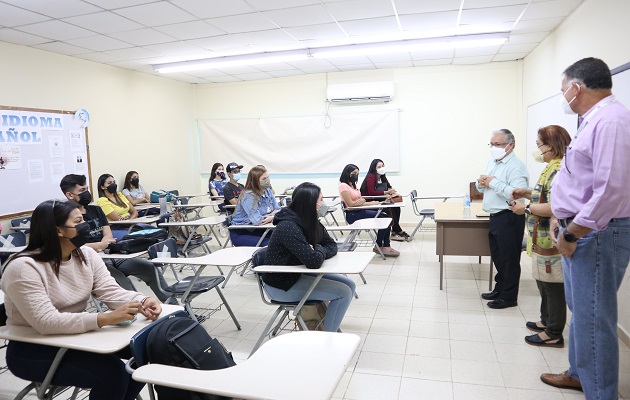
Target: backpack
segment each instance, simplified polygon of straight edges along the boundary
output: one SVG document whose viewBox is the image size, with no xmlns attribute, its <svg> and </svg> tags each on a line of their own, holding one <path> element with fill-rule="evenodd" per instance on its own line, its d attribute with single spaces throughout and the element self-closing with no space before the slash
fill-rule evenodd
<svg viewBox="0 0 630 400">
<path fill-rule="evenodd" d="M 125 235 L 122 239 L 123 240 L 135 239 L 140 238 L 157 239 L 157 241 L 162 241 L 168 239 L 168 233 L 166 230 L 157 228 L 151 228 L 149 229 L 144 229 L 133 232 Z"/>
<path fill-rule="evenodd" d="M 213 370 L 227 368 L 236 365 L 232 356 L 216 338 L 210 337 L 206 330 L 195 320 L 188 317 L 173 317 L 164 321 L 150 331 L 147 339 L 146 346 L 148 362 L 152 363 L 204 370 Z M 160 400 L 227 400 L 228 398 L 221 396 L 192 392 L 159 386 L 154 386 Z"/>
<path fill-rule="evenodd" d="M 151 229 L 143 229 L 127 234 L 119 241 L 115 243 L 111 243 L 108 247 L 110 254 L 129 254 L 148 250 L 150 246 L 164 240 L 168 237 L 168 231 L 161 229 L 153 228 Z"/>
</svg>

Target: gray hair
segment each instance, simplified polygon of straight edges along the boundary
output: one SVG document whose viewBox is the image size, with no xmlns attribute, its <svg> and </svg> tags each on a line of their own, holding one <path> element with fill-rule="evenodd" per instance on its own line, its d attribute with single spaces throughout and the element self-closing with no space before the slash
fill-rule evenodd
<svg viewBox="0 0 630 400">
<path fill-rule="evenodd" d="M 515 138 L 513 134 L 510 130 L 503 128 L 504 129 L 500 129 L 493 131 L 493 135 L 497 134 L 501 134 L 505 136 L 505 139 L 506 143 L 515 143 Z"/>
<path fill-rule="evenodd" d="M 608 90 L 612 88 L 612 79 L 610 70 L 606 63 L 600 59 L 589 57 L 576 62 L 567 68 L 563 73 L 567 81 L 571 81 L 583 84 L 588 90 Z"/>
</svg>

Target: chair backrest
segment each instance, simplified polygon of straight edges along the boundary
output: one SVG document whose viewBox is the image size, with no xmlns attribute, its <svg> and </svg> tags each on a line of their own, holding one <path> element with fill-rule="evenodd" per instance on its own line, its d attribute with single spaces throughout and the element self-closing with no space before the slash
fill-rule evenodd
<svg viewBox="0 0 630 400">
<path fill-rule="evenodd" d="M 470 182 L 469 187 L 469 194 L 471 201 L 479 200 L 483 200 L 483 194 L 477 190 L 476 183 L 477 182 Z"/>
<path fill-rule="evenodd" d="M 19 231 L 7 234 L 0 235 L 0 249 L 5 248 L 11 248 L 26 245 L 26 233 Z"/>
<path fill-rule="evenodd" d="M 415 189 L 410 192 L 410 199 L 412 203 L 412 207 L 414 212 L 416 215 L 420 215 L 419 210 L 417 204 L 417 199 L 418 201 L 417 194 L 417 189 L 416 191 Z"/>
<path fill-rule="evenodd" d="M 11 220 L 11 226 L 14 227 L 19 227 L 30 226 L 31 218 L 31 216 L 26 216 L 28 217 L 24 217 Z M 26 235 L 30 232 L 30 229 L 26 229 L 23 231 Z"/>
<path fill-rule="evenodd" d="M 174 258 L 177 257 L 177 246 L 175 238 L 169 238 L 169 239 L 162 241 L 150 246 L 147 251 L 149 259 L 166 256 Z"/>
<path fill-rule="evenodd" d="M 148 360 L 146 350 L 146 345 L 149 334 L 154 328 L 167 319 L 175 317 L 189 317 L 188 313 L 183 310 L 179 310 L 179 311 L 163 317 L 144 327 L 131 338 L 130 343 L 130 348 L 136 368 L 147 364 Z"/>
</svg>

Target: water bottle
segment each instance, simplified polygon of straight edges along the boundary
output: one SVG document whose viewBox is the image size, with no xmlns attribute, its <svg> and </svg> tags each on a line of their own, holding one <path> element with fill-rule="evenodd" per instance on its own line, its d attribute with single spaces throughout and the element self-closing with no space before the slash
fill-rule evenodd
<svg viewBox="0 0 630 400">
<path fill-rule="evenodd" d="M 464 197 L 464 201 L 463 216 L 466 220 L 467 219 L 471 218 L 471 211 L 470 204 L 471 206 L 471 201 L 470 197 L 468 193 L 466 193 Z"/>
<path fill-rule="evenodd" d="M 159 199 L 160 214 L 161 216 L 167 214 L 167 206 L 166 195 L 164 194 L 160 194 Z"/>
</svg>

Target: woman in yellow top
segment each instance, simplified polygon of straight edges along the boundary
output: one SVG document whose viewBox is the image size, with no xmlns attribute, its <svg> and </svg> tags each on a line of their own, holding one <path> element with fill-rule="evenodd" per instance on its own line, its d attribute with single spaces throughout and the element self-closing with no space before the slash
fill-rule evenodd
<svg viewBox="0 0 630 400">
<path fill-rule="evenodd" d="M 515 189 L 512 194 L 512 199 L 527 198 L 532 201 L 526 205 L 522 202 L 512 201 L 510 208 L 518 215 L 527 214 L 527 225 L 528 233 L 527 250 L 532 259 L 532 273 L 537 283 L 542 300 L 540 309 L 541 313 L 541 320 L 537 322 L 526 322 L 526 328 L 539 333 L 524 337 L 527 344 L 538 346 L 553 347 L 564 347 L 564 340 L 562 334 L 566 321 L 566 307 L 562 269 L 561 256 L 558 251 L 553 247 L 550 232 L 551 202 L 551 186 L 571 139 L 567 131 L 560 126 L 550 125 L 539 129 L 536 144 L 537 148 L 533 152 L 534 159 L 538 162 L 547 163 L 538 180 L 536 186 L 532 189 Z"/>
<path fill-rule="evenodd" d="M 138 218 L 138 212 L 133 206 L 118 189 L 116 182 L 112 175 L 108 174 L 103 174 L 98 179 L 97 184 L 99 197 L 96 204 L 101 207 L 109 222 L 115 223 L 117 221 Z M 112 232 L 115 238 L 119 240 L 126 234 L 128 229 L 124 227 L 117 229 L 115 225 L 112 228 Z"/>
</svg>

